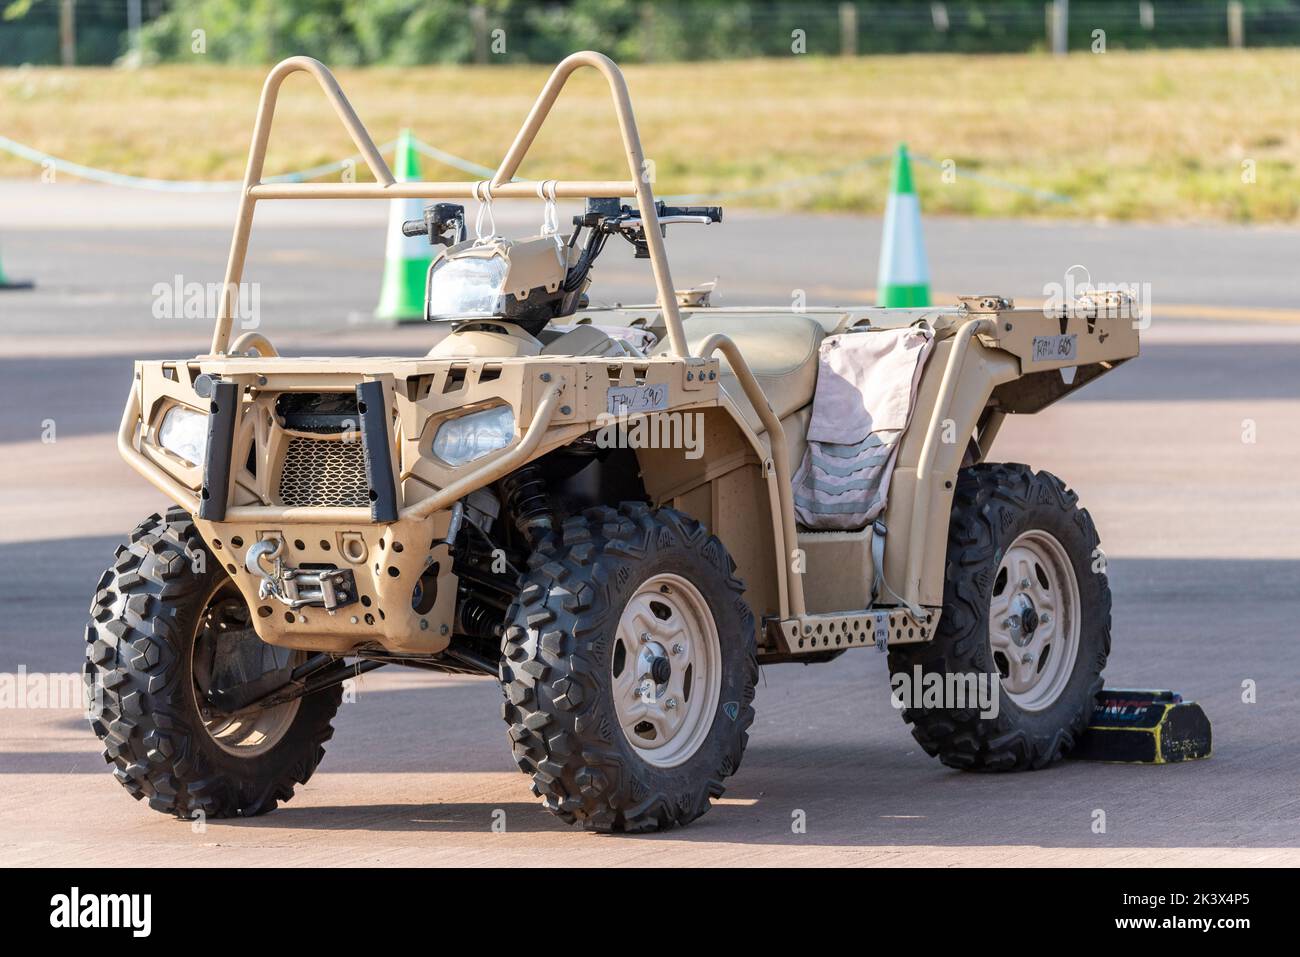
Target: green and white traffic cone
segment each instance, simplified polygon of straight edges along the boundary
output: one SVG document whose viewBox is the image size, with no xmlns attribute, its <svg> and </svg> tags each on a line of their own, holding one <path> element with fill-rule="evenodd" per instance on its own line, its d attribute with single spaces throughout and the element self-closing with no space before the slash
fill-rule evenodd
<svg viewBox="0 0 1300 957">
<path fill-rule="evenodd" d="M 3 260 L 0 256 L 0 290 L 30 289 L 34 284 L 30 281 L 21 281 L 9 280 L 6 275 L 3 266 Z"/>
<path fill-rule="evenodd" d="M 385 264 L 379 303 L 375 311 L 375 319 L 391 322 L 423 321 L 425 314 L 425 285 L 432 256 L 427 236 L 406 237 L 401 232 L 403 221 L 423 219 L 423 201 L 416 198 L 391 200 L 386 249 Z M 410 129 L 402 129 L 397 142 L 395 179 L 400 182 L 418 181 L 420 177 L 418 157 Z"/>
<path fill-rule="evenodd" d="M 930 305 L 930 280 L 922 232 L 919 200 L 915 190 L 906 144 L 900 144 L 895 157 L 884 223 L 881 255 L 877 285 L 877 305 L 891 307 L 924 307 Z"/>
</svg>

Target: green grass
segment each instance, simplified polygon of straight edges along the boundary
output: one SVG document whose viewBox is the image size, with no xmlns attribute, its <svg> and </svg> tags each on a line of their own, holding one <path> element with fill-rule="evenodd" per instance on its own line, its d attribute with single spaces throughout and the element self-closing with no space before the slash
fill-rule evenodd
<svg viewBox="0 0 1300 957">
<path fill-rule="evenodd" d="M 915 154 L 956 163 L 956 182 L 944 183 L 940 169 L 917 166 L 917 184 L 926 212 L 985 216 L 1051 216 L 1170 221 L 1297 222 L 1300 214 L 1300 50 L 1075 54 L 1063 61 L 1044 56 L 907 56 L 847 60 L 820 58 L 635 66 L 627 72 L 647 153 L 656 163 L 656 190 L 662 194 L 721 193 L 774 184 L 849 165 L 907 142 Z M 263 70 L 171 65 L 134 71 L 32 69 L 0 70 L 0 133 L 49 153 L 95 167 L 144 176 L 184 179 L 237 179 L 241 177 Z M 499 160 L 548 72 L 542 66 L 340 70 L 339 80 L 378 143 L 409 125 L 421 139 L 488 166 Z M 525 164 L 524 175 L 577 178 L 625 178 L 608 96 L 593 75 L 575 77 Z M 290 79 L 281 95 L 267 174 L 328 162 L 353 152 L 345 135 L 306 75 Z M 878 211 L 883 203 L 889 169 L 883 164 L 776 193 L 746 197 L 731 204 L 827 211 Z M 963 178 L 969 172 L 1072 197 L 1070 204 L 1057 204 Z M 36 177 L 41 173 L 32 164 L 0 154 L 0 177 Z M 425 178 L 463 179 L 464 175 L 425 163 Z M 1253 162 L 1254 182 L 1243 182 L 1243 162 Z"/>
</svg>

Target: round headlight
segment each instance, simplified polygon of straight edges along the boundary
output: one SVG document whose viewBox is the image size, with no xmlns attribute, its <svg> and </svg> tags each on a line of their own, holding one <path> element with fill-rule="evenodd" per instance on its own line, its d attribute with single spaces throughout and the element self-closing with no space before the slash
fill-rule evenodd
<svg viewBox="0 0 1300 957">
<path fill-rule="evenodd" d="M 509 405 L 500 405 L 478 412 L 472 413 L 448 420 L 440 425 L 434 437 L 432 451 L 438 458 L 452 466 L 461 466 L 507 446 L 513 441 L 515 426 L 514 412 Z"/>
<path fill-rule="evenodd" d="M 205 459 L 208 425 L 208 416 L 182 406 L 174 406 L 165 415 L 158 429 L 157 440 L 159 445 L 194 466 L 203 466 Z"/>
<path fill-rule="evenodd" d="M 504 304 L 503 288 L 508 264 L 503 256 L 442 259 L 435 263 L 429 275 L 427 293 L 427 320 L 499 316 L 503 314 Z"/>
</svg>

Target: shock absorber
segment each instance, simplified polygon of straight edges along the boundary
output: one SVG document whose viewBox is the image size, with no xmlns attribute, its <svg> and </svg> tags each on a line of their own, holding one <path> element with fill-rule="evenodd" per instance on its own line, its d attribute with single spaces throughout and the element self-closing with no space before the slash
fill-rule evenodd
<svg viewBox="0 0 1300 957">
<path fill-rule="evenodd" d="M 540 469 L 535 463 L 523 467 L 501 481 L 507 507 L 517 528 L 533 544 L 554 527 L 554 519 L 547 495 L 547 486 Z"/>
<path fill-rule="evenodd" d="M 499 639 L 504 629 L 504 616 L 502 612 L 471 593 L 462 601 L 458 610 L 458 632 L 472 637 L 494 639 Z"/>
</svg>

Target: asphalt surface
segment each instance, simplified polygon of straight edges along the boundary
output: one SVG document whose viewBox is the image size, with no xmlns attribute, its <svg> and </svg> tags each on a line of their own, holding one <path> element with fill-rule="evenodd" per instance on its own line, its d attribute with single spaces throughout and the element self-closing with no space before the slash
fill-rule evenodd
<svg viewBox="0 0 1300 957">
<path fill-rule="evenodd" d="M 209 822 L 202 832 L 133 803 L 110 776 L 87 725 L 74 709 L 18 708 L 0 710 L 0 864 L 665 864 L 1300 864 L 1300 495 L 1300 316 L 1292 315 L 1297 231 L 926 221 L 936 288 L 1034 298 L 1078 262 L 1098 281 L 1150 282 L 1154 319 L 1140 357 L 1045 413 L 1008 422 L 991 456 L 1053 470 L 1077 490 L 1099 526 L 1115 600 L 1110 686 L 1169 687 L 1202 702 L 1214 723 L 1215 755 L 1208 761 L 1160 768 L 1071 762 L 1036 773 L 982 777 L 948 770 L 919 750 L 889 702 L 884 657 L 859 649 L 827 665 L 766 667 L 745 762 L 718 806 L 690 827 L 651 837 L 606 838 L 571 830 L 537 806 L 511 761 L 494 682 L 382 670 L 362 678 L 356 702 L 343 705 L 321 770 L 291 803 L 263 819 Z M 0 294 L 0 671 L 71 673 L 80 669 L 85 612 L 96 581 L 125 532 L 164 502 L 117 459 L 112 443 L 133 356 L 190 354 L 206 341 L 207 321 L 153 318 L 155 282 L 219 280 L 229 238 L 222 201 L 169 199 L 3 184 L 0 253 L 9 277 L 37 279 L 36 290 Z M 383 215 L 346 210 L 335 219 L 268 215 L 256 236 L 249 277 L 262 283 L 263 331 L 291 351 L 419 353 L 425 331 L 365 325 L 379 283 Z M 862 300 L 873 282 L 879 223 L 864 219 L 735 215 L 713 233 L 669 237 L 679 286 L 720 276 L 721 304 L 786 303 L 797 288 L 814 304 Z M 646 299 L 645 265 L 611 249 L 599 277 L 610 300 Z M 1105 811 L 1106 832 L 1095 833 L 1096 810 Z M 803 811 L 806 832 L 790 826 Z"/>
</svg>

